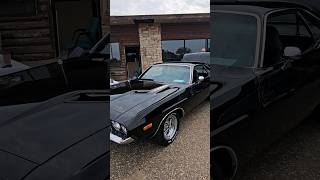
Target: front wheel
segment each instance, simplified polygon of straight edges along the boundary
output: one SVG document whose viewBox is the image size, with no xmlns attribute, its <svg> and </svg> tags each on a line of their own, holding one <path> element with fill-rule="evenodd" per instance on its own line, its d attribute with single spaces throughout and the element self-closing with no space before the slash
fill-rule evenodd
<svg viewBox="0 0 320 180">
<path fill-rule="evenodd" d="M 163 146 L 167 146 L 172 143 L 175 139 L 178 132 L 179 126 L 179 115 L 175 112 L 173 112 L 166 116 L 165 118 L 160 125 L 159 129 L 155 137 L 156 143 Z"/>
</svg>

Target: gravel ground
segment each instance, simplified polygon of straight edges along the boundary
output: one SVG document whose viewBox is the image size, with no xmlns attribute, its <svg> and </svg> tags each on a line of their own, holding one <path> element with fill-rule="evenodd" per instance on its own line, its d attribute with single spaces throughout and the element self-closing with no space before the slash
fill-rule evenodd
<svg viewBox="0 0 320 180">
<path fill-rule="evenodd" d="M 272 179 L 283 180 L 316 180 L 320 179 L 320 115 L 313 115 L 305 122 L 290 132 L 273 145 L 261 156 L 252 161 L 246 169 L 240 176 L 240 179 L 249 180 L 253 179 L 266 180 Z"/>
<path fill-rule="evenodd" d="M 161 147 L 151 142 L 140 144 L 132 143 L 128 145 L 123 145 L 111 144 L 111 180 L 120 179 L 146 180 L 153 179 L 165 179 L 169 180 L 172 179 L 176 180 L 181 179 L 209 179 L 209 141 L 210 133 L 209 129 L 210 117 L 209 112 L 210 104 L 207 100 L 192 112 L 186 115 L 182 120 L 180 126 L 179 133 L 174 143 L 167 147 Z"/>
</svg>

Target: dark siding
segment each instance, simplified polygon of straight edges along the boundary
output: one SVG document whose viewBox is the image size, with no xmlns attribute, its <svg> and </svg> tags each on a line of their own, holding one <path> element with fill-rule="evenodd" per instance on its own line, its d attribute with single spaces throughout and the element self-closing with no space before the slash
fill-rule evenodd
<svg viewBox="0 0 320 180">
<path fill-rule="evenodd" d="M 38 15 L 34 16 L 26 17 L 0 17 L 0 30 L 2 38 L 2 43 L 3 49 L 11 52 L 13 56 L 13 59 L 20 61 L 41 60 L 45 60 L 50 59 L 55 57 L 54 45 L 52 35 L 50 28 L 51 28 L 49 14 L 49 0 L 38 0 Z"/>
</svg>

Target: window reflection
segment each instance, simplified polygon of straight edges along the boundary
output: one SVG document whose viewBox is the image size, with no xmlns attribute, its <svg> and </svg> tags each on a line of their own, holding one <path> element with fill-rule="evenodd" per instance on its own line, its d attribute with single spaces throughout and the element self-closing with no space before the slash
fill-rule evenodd
<svg viewBox="0 0 320 180">
<path fill-rule="evenodd" d="M 196 39 L 194 40 L 186 40 L 185 43 L 186 48 L 190 49 L 191 54 L 192 53 L 197 52 L 201 52 L 206 51 L 206 39 Z"/>
<path fill-rule="evenodd" d="M 178 61 L 182 59 L 184 54 L 189 53 L 202 52 L 209 51 L 210 49 L 210 40 L 208 39 L 194 39 L 190 40 L 168 40 L 162 41 L 162 49 L 163 61 Z"/>
<path fill-rule="evenodd" d="M 111 60 L 116 61 L 120 61 L 120 47 L 119 43 L 111 43 L 110 50 L 110 52 Z"/>
<path fill-rule="evenodd" d="M 184 40 L 170 40 L 166 41 L 162 41 L 162 47 L 163 57 L 163 61 L 173 61 L 181 59 L 179 56 L 179 53 L 181 53 L 184 47 Z"/>
</svg>

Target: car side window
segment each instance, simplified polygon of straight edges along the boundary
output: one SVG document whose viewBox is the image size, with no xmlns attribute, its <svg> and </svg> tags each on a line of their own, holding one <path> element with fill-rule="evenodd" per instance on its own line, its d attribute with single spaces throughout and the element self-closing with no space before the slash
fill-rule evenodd
<svg viewBox="0 0 320 180">
<path fill-rule="evenodd" d="M 199 80 L 199 76 L 197 71 L 194 69 L 193 74 L 193 83 L 197 82 Z"/>
<path fill-rule="evenodd" d="M 285 53 L 294 49 L 295 52 L 303 52 L 312 46 L 314 42 L 313 37 L 311 33 L 305 23 L 303 19 L 296 11 L 289 11 L 285 12 L 275 13 L 270 15 L 267 20 L 266 33 L 265 47 L 264 60 L 263 67 L 269 67 L 278 64 L 283 61 L 283 57 L 288 55 Z"/>
<path fill-rule="evenodd" d="M 308 25 L 310 29 L 315 40 L 316 41 L 318 41 L 320 38 L 320 25 L 319 21 L 320 19 L 319 19 L 311 14 L 312 13 L 307 12 L 303 10 L 300 11 L 300 12 L 303 17 L 306 21 L 306 22 Z"/>
<path fill-rule="evenodd" d="M 208 72 L 203 65 L 199 65 L 195 66 L 194 70 L 197 72 L 198 76 L 203 76 L 204 78 L 208 77 Z"/>
</svg>

